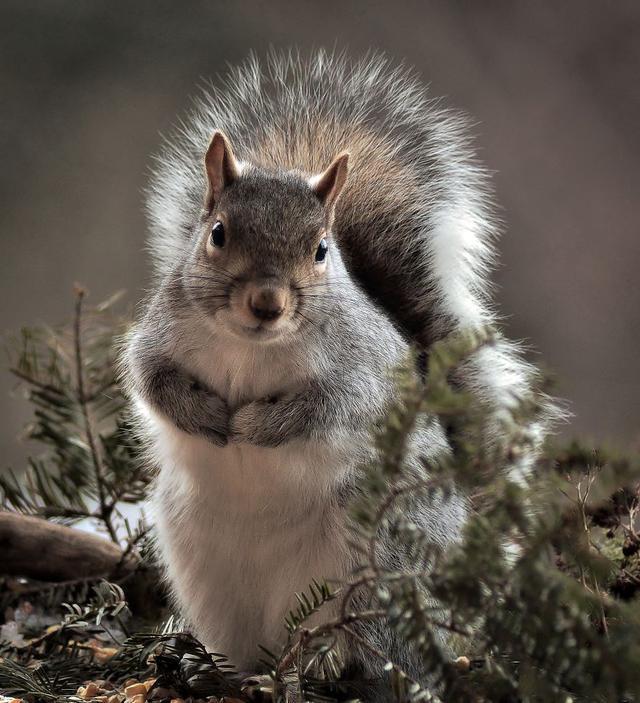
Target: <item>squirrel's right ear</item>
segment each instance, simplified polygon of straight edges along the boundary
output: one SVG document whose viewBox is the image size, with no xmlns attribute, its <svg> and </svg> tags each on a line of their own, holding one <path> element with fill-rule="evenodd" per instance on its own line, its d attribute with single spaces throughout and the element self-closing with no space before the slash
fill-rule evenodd
<svg viewBox="0 0 640 703">
<path fill-rule="evenodd" d="M 323 173 L 312 178 L 310 183 L 317 196 L 327 209 L 332 209 L 345 183 L 348 173 L 348 168 L 349 152 L 343 152 L 337 156 L 327 169 Z"/>
<path fill-rule="evenodd" d="M 208 182 L 208 187 L 204 205 L 207 210 L 211 211 L 218 200 L 223 190 L 240 176 L 240 167 L 234 156 L 230 143 L 222 131 L 216 130 L 213 135 L 205 156 L 205 165 Z"/>
</svg>

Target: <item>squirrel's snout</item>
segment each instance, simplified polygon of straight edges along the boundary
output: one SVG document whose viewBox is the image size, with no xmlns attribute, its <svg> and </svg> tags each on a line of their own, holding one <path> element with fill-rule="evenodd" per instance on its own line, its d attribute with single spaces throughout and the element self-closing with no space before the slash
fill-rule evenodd
<svg viewBox="0 0 640 703">
<path fill-rule="evenodd" d="M 283 313 L 287 304 L 287 292 L 284 288 L 272 286 L 257 286 L 251 288 L 248 292 L 247 301 L 248 307 L 252 315 L 259 321 L 273 321 L 280 317 Z"/>
</svg>

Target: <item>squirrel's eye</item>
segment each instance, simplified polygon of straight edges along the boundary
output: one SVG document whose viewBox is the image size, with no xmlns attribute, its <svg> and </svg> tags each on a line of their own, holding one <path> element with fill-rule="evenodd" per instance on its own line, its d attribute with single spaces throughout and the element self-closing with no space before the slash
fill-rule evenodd
<svg viewBox="0 0 640 703">
<path fill-rule="evenodd" d="M 218 220 L 213 226 L 211 233 L 211 243 L 215 246 L 221 248 L 225 245 L 225 234 L 224 225 Z"/>
<path fill-rule="evenodd" d="M 326 239 L 322 238 L 320 242 L 316 251 L 315 258 L 315 263 L 320 263 L 324 262 L 327 254 L 328 249 L 328 245 Z"/>
</svg>

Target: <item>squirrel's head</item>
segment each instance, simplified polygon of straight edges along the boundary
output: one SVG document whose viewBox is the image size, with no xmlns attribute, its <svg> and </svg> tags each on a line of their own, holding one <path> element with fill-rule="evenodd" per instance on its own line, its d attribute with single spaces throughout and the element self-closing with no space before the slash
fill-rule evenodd
<svg viewBox="0 0 640 703">
<path fill-rule="evenodd" d="M 222 132 L 216 131 L 207 150 L 204 163 L 208 185 L 196 245 L 183 270 L 184 286 L 194 304 L 235 335 L 260 341 L 270 341 L 291 333 L 306 325 L 314 325 L 331 306 L 323 305 L 327 283 L 336 269 L 337 259 L 331 236 L 335 205 L 347 177 L 348 153 L 342 153 L 319 175 L 307 177 L 300 173 L 283 171 L 267 171 L 237 162 L 229 142 Z"/>
</svg>

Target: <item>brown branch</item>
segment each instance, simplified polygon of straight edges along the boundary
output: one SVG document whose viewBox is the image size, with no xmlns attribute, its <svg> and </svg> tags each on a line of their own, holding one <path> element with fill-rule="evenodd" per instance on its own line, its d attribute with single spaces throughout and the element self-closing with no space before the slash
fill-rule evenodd
<svg viewBox="0 0 640 703">
<path fill-rule="evenodd" d="M 130 573 L 136 568 L 138 560 L 130 554 L 124 561 L 122 550 L 110 541 L 87 532 L 52 523 L 39 518 L 12 512 L 0 512 L 0 553 L 2 557 L 0 564 L 0 573 L 53 582 L 69 581 L 92 577 L 111 577 Z"/>
</svg>

